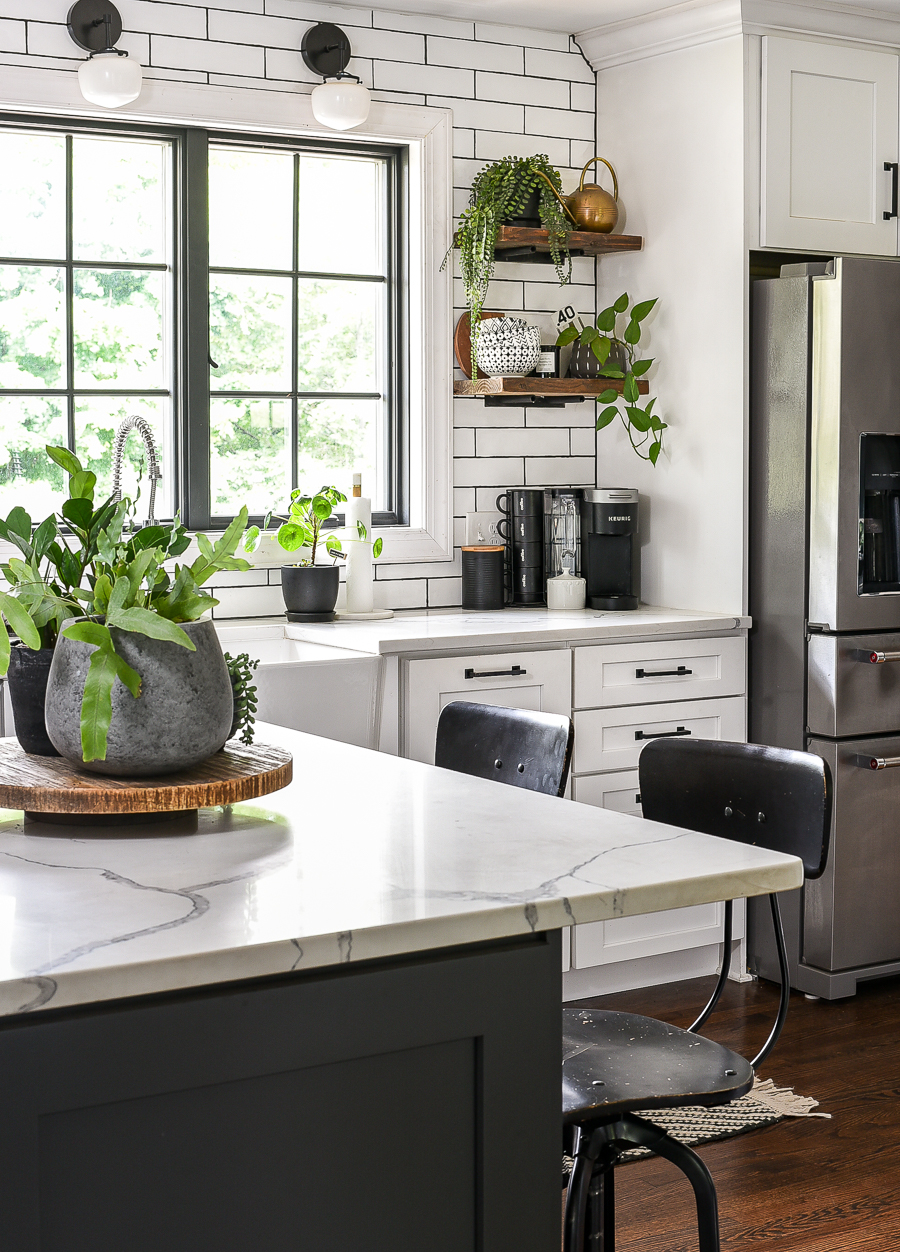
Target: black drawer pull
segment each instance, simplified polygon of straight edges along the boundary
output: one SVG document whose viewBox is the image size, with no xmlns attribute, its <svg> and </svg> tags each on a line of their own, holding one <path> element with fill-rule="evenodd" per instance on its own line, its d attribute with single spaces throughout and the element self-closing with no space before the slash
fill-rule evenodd
<svg viewBox="0 0 900 1252">
<path fill-rule="evenodd" d="M 636 669 L 635 675 L 636 679 L 655 678 L 666 676 L 682 676 L 691 675 L 693 671 L 680 664 L 677 669 L 666 671 L 646 671 L 642 668 Z"/>
<path fill-rule="evenodd" d="M 642 801 L 641 800 L 641 793 L 636 793 L 635 798 L 635 804 L 640 805 Z"/>
<path fill-rule="evenodd" d="M 648 733 L 641 730 L 635 732 L 635 741 L 647 740 L 664 737 L 677 737 L 690 736 L 693 732 L 680 725 L 676 730 L 668 732 L 662 732 Z"/>
<path fill-rule="evenodd" d="M 883 211 L 883 220 L 889 220 L 898 217 L 898 162 L 884 162 L 884 172 L 891 172 L 891 207 L 890 211 Z"/>
<path fill-rule="evenodd" d="M 466 680 L 476 678 L 508 676 L 515 677 L 527 675 L 527 671 L 518 665 L 513 665 L 510 670 L 500 671 L 486 671 L 482 672 L 469 668 L 464 671 L 464 676 Z"/>
</svg>

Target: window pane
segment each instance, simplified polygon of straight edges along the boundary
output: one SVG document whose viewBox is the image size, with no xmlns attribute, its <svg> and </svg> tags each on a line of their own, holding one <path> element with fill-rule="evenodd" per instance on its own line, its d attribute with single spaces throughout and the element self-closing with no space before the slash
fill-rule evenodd
<svg viewBox="0 0 900 1252">
<path fill-rule="evenodd" d="M 167 277 L 164 273 L 128 270 L 75 270 L 74 304 L 75 382 L 77 386 L 146 389 L 167 388 L 168 367 L 163 328 L 164 293 Z"/>
<path fill-rule="evenodd" d="M 73 140 L 73 256 L 79 260 L 165 262 L 168 256 L 167 231 L 168 168 L 171 145 L 166 141 L 87 138 L 76 136 Z"/>
<path fill-rule="evenodd" d="M 314 272 L 384 274 L 383 246 L 384 216 L 383 191 L 384 163 L 381 159 L 346 157 L 321 157 L 304 155 L 300 157 L 299 194 L 299 269 Z"/>
<path fill-rule="evenodd" d="M 379 363 L 382 359 L 384 286 L 380 283 L 361 283 L 300 279 L 298 295 L 298 386 L 300 390 L 321 391 L 381 391 Z"/>
<path fill-rule="evenodd" d="M 211 511 L 214 516 L 233 516 L 245 503 L 252 514 L 263 514 L 273 509 L 283 509 L 289 496 L 291 463 L 290 448 L 290 402 L 282 400 L 252 400 L 237 398 L 211 400 L 210 424 L 211 474 Z"/>
<path fill-rule="evenodd" d="M 211 147 L 209 151 L 209 183 L 210 265 L 231 268 L 290 269 L 292 264 L 293 153 L 261 152 Z"/>
<path fill-rule="evenodd" d="M 65 255 L 65 140 L 63 136 L 6 132 L 0 133 L 0 167 L 4 171 L 0 183 L 0 256 L 63 259 Z"/>
<path fill-rule="evenodd" d="M 13 389 L 60 388 L 65 386 L 65 271 L 55 267 L 22 267 L 3 265 L 0 269 L 0 387 Z"/>
<path fill-rule="evenodd" d="M 75 452 L 85 467 L 98 476 L 95 498 L 100 501 L 112 493 L 112 448 L 116 430 L 124 418 L 133 415 L 143 417 L 150 423 L 157 449 L 157 458 L 163 476 L 157 483 L 154 514 L 157 518 L 172 518 L 174 510 L 171 406 L 167 398 L 127 397 L 83 397 L 75 403 Z M 137 517 L 143 520 L 148 516 L 150 486 L 147 452 L 138 431 L 132 430 L 126 442 L 121 484 L 123 494 L 138 502 Z"/>
<path fill-rule="evenodd" d="M 65 445 L 67 441 L 64 399 L 36 397 L 0 397 L 0 512 L 5 517 L 15 505 L 25 507 L 34 520 L 42 520 L 62 504 L 64 497 L 64 473 L 46 456 L 45 445 Z"/>
<path fill-rule="evenodd" d="M 379 450 L 377 446 L 383 427 L 383 402 L 374 400 L 309 400 L 301 397 L 298 408 L 298 485 L 309 493 L 324 485 L 336 485 L 348 498 L 352 493 L 352 474 L 360 471 L 363 476 L 363 494 L 371 497 L 375 511 L 384 508 L 380 476 L 375 475 Z"/>
<path fill-rule="evenodd" d="M 211 369 L 210 384 L 212 391 L 224 390 L 291 391 L 291 279 L 218 274 L 210 277 L 210 353 L 218 368 Z"/>
</svg>

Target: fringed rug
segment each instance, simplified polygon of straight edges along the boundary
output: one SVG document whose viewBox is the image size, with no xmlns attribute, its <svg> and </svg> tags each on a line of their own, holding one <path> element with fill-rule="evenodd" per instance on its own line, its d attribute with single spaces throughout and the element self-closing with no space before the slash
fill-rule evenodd
<svg viewBox="0 0 900 1252">
<path fill-rule="evenodd" d="M 750 1093 L 728 1104 L 710 1108 L 687 1106 L 669 1110 L 654 1110 L 635 1113 L 666 1132 L 675 1140 L 688 1146 L 730 1138 L 777 1122 L 787 1117 L 819 1117 L 830 1118 L 830 1114 L 813 1112 L 819 1106 L 816 1099 L 796 1095 L 791 1088 L 777 1088 L 771 1079 L 761 1081 L 757 1077 Z M 622 1154 L 620 1161 L 624 1163 L 652 1154 L 648 1148 L 634 1148 Z M 563 1156 L 563 1183 L 573 1167 L 571 1157 Z"/>
</svg>

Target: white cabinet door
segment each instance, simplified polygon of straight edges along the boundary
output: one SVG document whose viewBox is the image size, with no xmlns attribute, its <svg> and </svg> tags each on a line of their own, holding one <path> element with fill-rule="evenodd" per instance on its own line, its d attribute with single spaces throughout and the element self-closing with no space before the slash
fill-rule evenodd
<svg viewBox="0 0 900 1252">
<path fill-rule="evenodd" d="M 549 651 L 521 652 L 408 661 L 403 664 L 406 688 L 404 756 L 433 764 L 437 720 L 446 703 L 459 700 L 569 715 L 571 708 L 571 653 L 568 648 Z"/>
<path fill-rule="evenodd" d="M 576 775 L 611 770 L 635 769 L 642 749 L 651 738 L 676 737 L 744 741 L 746 737 L 746 713 L 744 696 L 723 699 L 700 700 L 644 706 L 576 711 L 574 715 L 575 741 L 573 770 Z"/>
<path fill-rule="evenodd" d="M 898 161 L 898 59 L 897 55 L 816 42 L 764 36 L 763 41 L 761 210 L 760 241 L 764 247 L 859 253 L 890 256 L 898 254 L 898 218 L 890 216 L 892 172 L 884 167 Z"/>
</svg>

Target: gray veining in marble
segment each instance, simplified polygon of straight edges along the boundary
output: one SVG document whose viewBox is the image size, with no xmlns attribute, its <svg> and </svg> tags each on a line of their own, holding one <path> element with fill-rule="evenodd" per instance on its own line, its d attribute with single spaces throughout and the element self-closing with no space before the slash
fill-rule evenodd
<svg viewBox="0 0 900 1252">
<path fill-rule="evenodd" d="M 799 860 L 481 780 L 267 725 L 259 738 L 291 748 L 295 757 L 295 782 L 281 793 L 229 809 L 202 810 L 196 834 L 179 834 L 161 826 L 90 833 L 85 827 L 23 826 L 23 814 L 0 810 L 0 1014 L 10 1014 L 382 957 L 794 887 L 802 881 Z"/>
</svg>

